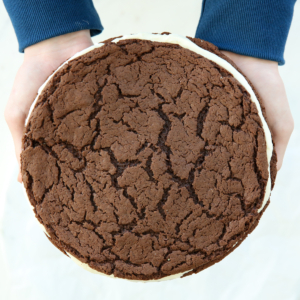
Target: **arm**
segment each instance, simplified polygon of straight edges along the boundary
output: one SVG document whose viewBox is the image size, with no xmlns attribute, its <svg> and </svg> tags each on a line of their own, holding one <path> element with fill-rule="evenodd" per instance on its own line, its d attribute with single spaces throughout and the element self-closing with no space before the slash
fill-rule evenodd
<svg viewBox="0 0 300 300">
<path fill-rule="evenodd" d="M 295 0 L 223 0 L 218 2 L 211 0 L 204 0 L 203 3 L 201 16 L 195 36 L 213 43 L 239 67 L 252 83 L 262 98 L 265 107 L 269 125 L 272 133 L 278 160 L 277 166 L 278 170 L 281 168 L 285 151 L 294 127 L 293 118 L 289 106 L 283 82 L 279 74 L 278 65 L 283 65 L 285 61 L 283 57 L 284 50 L 293 14 Z"/>
<path fill-rule="evenodd" d="M 24 53 L 24 60 L 16 75 L 12 90 L 5 111 L 5 118 L 11 132 L 14 141 L 16 157 L 20 166 L 21 141 L 23 133 L 25 121 L 31 105 L 37 94 L 39 88 L 53 71 L 57 69 L 63 62 L 76 53 L 92 45 L 91 35 L 99 34 L 103 28 L 91 0 L 50 0 L 4 0 L 5 5 L 13 24 L 19 43 L 19 51 Z M 21 183 L 21 177 L 19 173 L 18 180 Z"/>
<path fill-rule="evenodd" d="M 24 49 L 41 41 L 68 33 L 84 30 L 89 30 L 92 37 L 102 32 L 103 28 L 98 15 L 93 5 L 92 0 L 3 0 L 7 11 L 11 19 L 19 44 L 19 51 L 23 53 Z"/>
</svg>

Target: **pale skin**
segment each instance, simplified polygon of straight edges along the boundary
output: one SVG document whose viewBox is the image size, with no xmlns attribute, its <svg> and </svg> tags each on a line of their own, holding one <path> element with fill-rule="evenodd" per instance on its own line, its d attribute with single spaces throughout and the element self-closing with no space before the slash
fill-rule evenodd
<svg viewBox="0 0 300 300">
<path fill-rule="evenodd" d="M 26 48 L 24 52 L 24 60 L 16 75 L 12 90 L 5 111 L 5 118 L 11 132 L 14 143 L 16 157 L 20 168 L 20 155 L 22 148 L 22 138 L 25 121 L 31 105 L 37 94 L 39 88 L 51 74 L 55 70 L 66 60 L 79 51 L 93 45 L 88 29 L 76 32 L 67 34 L 46 40 Z M 284 154 L 294 127 L 294 123 L 288 102 L 283 82 L 279 74 L 277 62 L 260 59 L 259 58 L 249 57 L 226 51 L 221 51 L 233 61 L 250 80 L 261 97 L 266 110 L 269 126 L 272 133 L 278 158 L 277 169 L 279 170 L 282 166 Z M 18 175 L 18 181 L 22 183 L 21 172 Z"/>
</svg>

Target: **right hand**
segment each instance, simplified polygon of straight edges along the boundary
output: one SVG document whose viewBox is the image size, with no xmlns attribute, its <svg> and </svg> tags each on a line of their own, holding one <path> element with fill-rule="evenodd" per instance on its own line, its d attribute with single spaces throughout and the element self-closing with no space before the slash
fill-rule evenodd
<svg viewBox="0 0 300 300">
<path fill-rule="evenodd" d="M 294 122 L 285 90 L 284 84 L 279 73 L 278 66 L 278 62 L 267 60 L 242 55 L 226 51 L 221 51 L 235 63 L 248 78 L 254 86 L 260 96 L 266 111 L 266 115 L 269 127 L 271 131 L 273 140 L 275 144 L 275 148 L 277 155 L 277 170 L 280 170 L 288 143 L 294 128 Z"/>
<path fill-rule="evenodd" d="M 25 49 L 24 60 L 16 75 L 11 93 L 5 109 L 5 118 L 13 138 L 16 157 L 20 168 L 20 156 L 22 148 L 22 138 L 24 131 L 25 122 L 31 106 L 37 94 L 39 88 L 54 71 L 66 60 L 78 52 L 94 44 L 91 39 L 89 29 L 76 32 L 70 33 L 42 41 Z M 22 180 L 21 173 L 19 171 L 18 180 L 21 184 Z"/>
</svg>

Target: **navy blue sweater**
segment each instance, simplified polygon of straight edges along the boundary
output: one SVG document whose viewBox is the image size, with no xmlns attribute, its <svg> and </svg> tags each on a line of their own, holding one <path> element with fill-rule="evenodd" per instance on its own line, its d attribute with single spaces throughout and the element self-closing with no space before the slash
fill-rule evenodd
<svg viewBox="0 0 300 300">
<path fill-rule="evenodd" d="M 201 17 L 196 32 L 196 37 L 212 42 L 222 50 L 226 50 L 240 54 L 276 61 L 281 65 L 284 64 L 283 54 L 292 19 L 294 7 L 296 0 L 203 0 Z"/>
<path fill-rule="evenodd" d="M 283 53 L 293 14 L 294 5 L 297 0 L 203 0 L 201 16 L 195 36 L 213 43 L 221 49 L 241 54 L 277 61 L 280 65 L 284 63 Z M 19 51 L 23 52 L 25 48 L 38 42 L 49 38 L 67 33 L 89 28 L 92 36 L 100 33 L 103 29 L 101 22 L 91 0 L 3 0 L 15 30 L 19 43 Z"/>
</svg>

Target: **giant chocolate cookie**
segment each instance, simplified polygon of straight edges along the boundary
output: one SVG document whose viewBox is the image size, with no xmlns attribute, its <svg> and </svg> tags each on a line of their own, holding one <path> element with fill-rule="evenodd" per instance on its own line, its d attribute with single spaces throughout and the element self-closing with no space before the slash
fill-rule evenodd
<svg viewBox="0 0 300 300">
<path fill-rule="evenodd" d="M 117 277 L 139 280 L 159 279 L 192 274 L 200 271 L 219 261 L 237 247 L 256 226 L 269 198 L 271 186 L 274 182 L 276 174 L 276 158 L 269 129 L 263 115 L 258 96 L 245 79 L 212 44 L 196 39 L 189 39 L 172 35 L 148 35 L 126 36 L 118 41 L 109 40 L 85 51 L 59 68 L 41 89 L 27 123 L 23 143 L 23 151 L 21 157 L 23 182 L 37 219 L 44 227 L 50 241 L 62 251 L 86 268 Z"/>
</svg>

